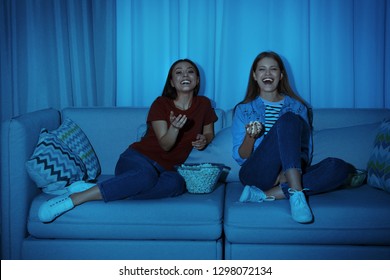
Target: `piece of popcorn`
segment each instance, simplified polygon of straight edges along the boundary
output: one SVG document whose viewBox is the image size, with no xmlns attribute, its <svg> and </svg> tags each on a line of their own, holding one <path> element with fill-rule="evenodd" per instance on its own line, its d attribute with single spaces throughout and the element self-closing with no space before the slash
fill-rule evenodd
<svg viewBox="0 0 390 280">
<path fill-rule="evenodd" d="M 258 121 L 251 121 L 249 124 L 248 128 L 247 126 L 247 132 L 253 135 L 253 134 L 257 134 L 261 129 L 261 123 Z"/>
</svg>

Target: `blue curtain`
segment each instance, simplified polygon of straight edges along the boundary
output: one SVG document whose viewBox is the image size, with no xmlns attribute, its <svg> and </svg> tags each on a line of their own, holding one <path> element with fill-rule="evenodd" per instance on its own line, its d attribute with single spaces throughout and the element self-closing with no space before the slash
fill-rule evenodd
<svg viewBox="0 0 390 280">
<path fill-rule="evenodd" d="M 390 0 L 280 0 L 276 1 L 262 0 L 115 0 L 0 0 L 0 75 L 0 99 L 2 120 L 23 113 L 49 107 L 60 109 L 69 106 L 148 106 L 161 93 L 169 67 L 177 58 L 190 58 L 198 64 L 202 73 L 201 94 L 208 96 L 218 108 L 229 109 L 244 98 L 250 67 L 255 56 L 263 50 L 274 50 L 284 58 L 294 89 L 315 108 L 390 108 Z"/>
<path fill-rule="evenodd" d="M 110 105 L 115 104 L 116 72 L 116 33 L 115 3 L 110 1 L 93 1 L 21 0 L 11 1 L 6 0 L 1 2 L 0 10 L 1 14 L 1 102 L 2 118 L 47 107 L 61 108 L 67 106 L 85 106 Z"/>
</svg>

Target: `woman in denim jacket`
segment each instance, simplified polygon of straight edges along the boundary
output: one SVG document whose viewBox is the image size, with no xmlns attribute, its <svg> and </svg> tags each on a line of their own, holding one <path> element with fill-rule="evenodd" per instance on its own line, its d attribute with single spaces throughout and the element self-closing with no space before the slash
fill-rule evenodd
<svg viewBox="0 0 390 280">
<path fill-rule="evenodd" d="M 294 93 L 289 84 L 288 77 L 283 62 L 279 55 L 273 52 L 263 52 L 256 57 L 251 68 L 246 96 L 244 100 L 236 106 L 232 125 L 233 143 L 233 157 L 241 165 L 240 174 L 240 180 L 245 186 L 240 198 L 240 202 L 254 202 L 271 201 L 277 199 L 289 199 L 292 217 L 296 221 L 300 223 L 309 223 L 313 221 L 313 216 L 305 196 L 333 190 L 345 184 L 348 178 L 355 170 L 353 166 L 340 159 L 334 158 L 327 158 L 317 164 L 311 166 L 312 150 L 312 142 L 311 115 L 304 101 Z"/>
</svg>

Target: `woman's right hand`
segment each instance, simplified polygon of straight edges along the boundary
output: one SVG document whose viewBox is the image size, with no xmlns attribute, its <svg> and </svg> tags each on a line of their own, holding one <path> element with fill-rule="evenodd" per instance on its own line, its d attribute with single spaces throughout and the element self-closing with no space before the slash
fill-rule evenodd
<svg viewBox="0 0 390 280">
<path fill-rule="evenodd" d="M 177 139 L 178 134 L 180 129 L 186 124 L 187 118 L 185 115 L 181 115 L 175 116 L 171 110 L 170 114 L 169 119 L 170 124 L 168 124 L 166 120 L 162 120 L 152 121 L 152 125 L 153 129 L 161 147 L 165 151 L 169 151 L 174 145 Z"/>
<path fill-rule="evenodd" d="M 180 114 L 177 116 L 175 116 L 173 111 L 171 111 L 170 114 L 170 120 L 171 126 L 177 129 L 181 129 L 185 124 L 187 120 L 187 119 L 186 115 L 182 115 Z"/>
</svg>

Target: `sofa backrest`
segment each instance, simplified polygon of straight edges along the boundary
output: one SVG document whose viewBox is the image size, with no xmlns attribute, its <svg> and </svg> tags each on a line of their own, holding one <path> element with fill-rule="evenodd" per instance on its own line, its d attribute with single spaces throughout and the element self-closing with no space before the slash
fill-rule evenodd
<svg viewBox="0 0 390 280">
<path fill-rule="evenodd" d="M 66 108 L 62 110 L 62 121 L 66 118 L 72 119 L 84 131 L 91 143 L 99 159 L 102 170 L 102 174 L 113 174 L 116 163 L 120 154 L 132 143 L 139 140 L 145 132 L 146 128 L 146 120 L 149 108 L 117 107 L 90 107 L 82 108 Z M 215 109 L 218 119 L 215 125 L 215 134 L 222 129 L 224 122 L 224 111 L 220 109 Z"/>
<path fill-rule="evenodd" d="M 342 109 L 338 108 L 334 108 L 332 109 L 313 109 L 313 127 L 314 131 L 317 131 L 327 129 L 332 129 L 341 128 L 379 123 L 385 118 L 390 116 L 390 109 L 358 109 L 346 108 Z"/>
</svg>

